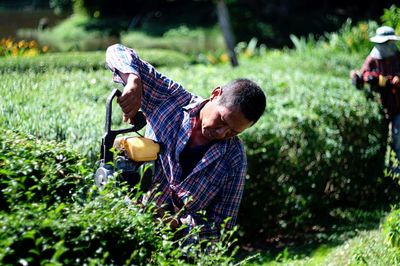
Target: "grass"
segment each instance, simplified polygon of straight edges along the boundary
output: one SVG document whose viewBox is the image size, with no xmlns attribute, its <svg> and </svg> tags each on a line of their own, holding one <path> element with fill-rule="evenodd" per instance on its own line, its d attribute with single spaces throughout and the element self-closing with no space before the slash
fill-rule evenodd
<svg viewBox="0 0 400 266">
<path fill-rule="evenodd" d="M 372 211 L 347 210 L 340 211 L 344 224 L 334 226 L 325 232 L 317 232 L 308 235 L 304 233 L 303 239 L 295 242 L 287 243 L 281 243 L 281 248 L 271 247 L 256 252 L 244 253 L 248 255 L 258 254 L 255 258 L 246 264 L 252 266 L 258 265 L 269 266 L 285 265 L 300 266 L 305 265 L 309 266 L 330 265 L 334 266 L 351 265 L 400 265 L 400 251 L 389 245 L 381 228 L 383 218 L 387 215 L 386 211 L 380 210 Z"/>
</svg>

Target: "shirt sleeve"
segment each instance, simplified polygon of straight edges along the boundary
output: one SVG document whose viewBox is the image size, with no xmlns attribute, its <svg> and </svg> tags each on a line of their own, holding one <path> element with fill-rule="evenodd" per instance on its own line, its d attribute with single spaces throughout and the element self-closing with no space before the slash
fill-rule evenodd
<svg viewBox="0 0 400 266">
<path fill-rule="evenodd" d="M 106 52 L 106 62 L 108 67 L 113 73 L 113 82 L 124 84 L 124 83 L 120 76 L 120 72 L 126 74 L 131 73 L 137 75 L 141 80 L 143 88 L 143 96 L 141 109 L 148 116 L 152 114 L 156 108 L 168 98 L 171 97 L 176 97 L 178 102 L 181 99 L 187 99 L 191 94 L 182 87 L 182 86 L 159 72 L 150 64 L 140 58 L 134 50 L 120 44 L 116 44 L 109 47 Z"/>
<path fill-rule="evenodd" d="M 378 67 L 375 60 L 370 56 L 368 56 L 364 62 L 362 67 L 361 70 L 362 76 L 364 81 L 368 81 L 369 77 L 371 77 L 371 76 L 376 78 L 379 76 Z"/>
</svg>

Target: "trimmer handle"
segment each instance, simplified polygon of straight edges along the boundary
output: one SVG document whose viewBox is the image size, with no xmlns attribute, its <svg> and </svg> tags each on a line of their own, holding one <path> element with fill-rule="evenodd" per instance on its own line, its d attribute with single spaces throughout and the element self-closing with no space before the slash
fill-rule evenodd
<svg viewBox="0 0 400 266">
<path fill-rule="evenodd" d="M 123 94 L 120 90 L 116 89 L 114 89 L 107 99 L 106 113 L 105 132 L 106 133 L 114 132 L 116 135 L 125 133 L 138 131 L 143 128 L 146 124 L 146 120 L 142 112 L 140 111 L 137 113 L 133 119 L 133 124 L 132 122 L 133 127 L 119 130 L 111 130 L 111 126 L 112 122 L 111 120 L 112 114 L 112 102 L 115 97 L 119 97 Z"/>
<path fill-rule="evenodd" d="M 111 122 L 112 110 L 112 102 L 115 97 L 119 97 L 123 94 L 119 89 L 114 89 L 107 99 L 106 107 L 106 111 L 105 132 L 102 140 L 101 155 L 101 159 L 103 159 L 105 163 L 112 161 L 113 155 L 110 150 L 112 147 L 115 139 L 117 135 L 126 133 L 139 131 L 141 129 L 146 125 L 146 120 L 144 114 L 140 111 L 136 114 L 133 120 L 133 126 L 130 128 L 121 129 L 117 130 L 112 130 L 111 128 L 112 120 Z"/>
</svg>

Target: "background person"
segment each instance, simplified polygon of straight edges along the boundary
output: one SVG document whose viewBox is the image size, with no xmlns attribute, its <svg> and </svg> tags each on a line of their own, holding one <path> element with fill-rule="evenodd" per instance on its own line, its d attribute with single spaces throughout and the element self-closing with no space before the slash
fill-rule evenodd
<svg viewBox="0 0 400 266">
<path fill-rule="evenodd" d="M 391 125 L 391 131 L 392 147 L 396 155 L 397 159 L 400 159 L 400 77 L 400 53 L 396 45 L 396 41 L 400 40 L 400 36 L 396 36 L 393 28 L 386 26 L 381 26 L 376 31 L 376 35 L 370 38 L 371 42 L 375 43 L 374 47 L 365 60 L 359 74 L 361 79 L 359 85 L 365 82 L 370 84 L 371 88 L 380 94 L 380 100 L 384 108 L 385 117 Z M 353 73 L 351 74 L 353 78 L 357 78 L 358 73 Z"/>
</svg>

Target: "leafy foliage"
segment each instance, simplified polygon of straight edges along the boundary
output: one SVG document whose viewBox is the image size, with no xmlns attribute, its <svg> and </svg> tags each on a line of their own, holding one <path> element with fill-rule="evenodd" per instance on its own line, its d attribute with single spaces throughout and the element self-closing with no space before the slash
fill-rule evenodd
<svg viewBox="0 0 400 266">
<path fill-rule="evenodd" d="M 308 38 L 302 37 L 297 37 L 293 35 L 289 36 L 295 48 L 299 51 L 310 51 L 318 47 L 335 51 L 344 51 L 350 53 L 354 53 L 367 54 L 372 47 L 373 46 L 369 40 L 370 37 L 374 35 L 378 25 L 375 21 L 359 22 L 354 26 L 351 19 L 348 19 L 337 32 L 326 33 L 318 39 L 313 35 L 311 33 Z"/>
<path fill-rule="evenodd" d="M 400 30 L 400 7 L 398 7 L 394 5 L 387 9 L 384 9 L 384 12 L 382 16 L 381 17 L 383 24 L 394 28 L 396 33 L 399 34 Z"/>
<path fill-rule="evenodd" d="M 249 237 L 265 232 L 271 233 L 273 228 L 277 228 L 279 231 L 306 228 L 316 221 L 322 221 L 329 218 L 331 209 L 338 206 L 369 207 L 374 200 L 383 202 L 390 198 L 384 195 L 393 195 L 392 201 L 397 198 L 398 189 L 390 178 L 381 177 L 383 173 L 387 129 L 377 102 L 369 101 L 354 89 L 350 88 L 346 81 L 332 77 L 324 77 L 325 82 L 320 84 L 321 76 L 316 80 L 311 73 L 291 71 L 290 75 L 281 75 L 279 83 L 275 83 L 275 89 L 286 93 L 270 93 L 267 113 L 262 119 L 261 123 L 242 136 L 247 148 L 249 165 L 247 188 L 241 211 L 240 222 Z M 291 83 L 289 79 L 297 79 L 296 83 Z"/>
<path fill-rule="evenodd" d="M 387 242 L 392 246 L 396 248 L 400 248 L 400 209 L 393 209 L 391 213 L 387 216 L 383 224 L 383 229 L 386 239 Z"/>
<path fill-rule="evenodd" d="M 205 29 L 200 28 L 196 29 L 191 29 L 186 26 L 182 26 L 166 31 L 161 37 L 149 36 L 144 32 L 134 31 L 130 31 L 121 34 L 121 43 L 129 47 L 135 47 L 135 49 L 164 49 L 176 51 L 191 57 L 195 61 L 199 61 L 197 57 L 208 52 L 221 52 L 225 50 L 225 44 L 222 36 L 220 32 L 217 28 Z"/>
<path fill-rule="evenodd" d="M 111 180 L 103 191 L 98 191 L 93 185 L 93 170 L 85 164 L 84 160 L 74 152 L 67 149 L 61 144 L 39 140 L 30 136 L 2 130 L 0 141 L 0 180 L 1 197 L 0 202 L 0 261 L 1 265 L 32 264 L 36 265 L 45 263 L 67 265 L 80 265 L 84 264 L 101 265 L 162 265 L 199 263 L 199 265 L 227 265 L 233 261 L 232 251 L 228 248 L 235 242 L 232 232 L 222 232 L 223 240 L 213 247 L 205 243 L 197 243 L 190 245 L 184 245 L 186 237 L 181 238 L 161 219 L 155 217 L 155 210 L 152 204 L 144 207 L 136 203 L 141 193 L 130 194 L 125 186 L 118 186 Z"/>
<path fill-rule="evenodd" d="M 57 69 L 63 71 L 80 70 L 89 71 L 105 69 L 105 52 L 72 52 L 67 54 L 63 53 L 52 53 L 37 57 L 30 58 L 10 57 L 0 60 L 0 73 L 23 72 L 28 71 L 37 73 L 41 73 Z M 182 54 L 174 51 L 158 49 L 147 50 L 138 50 L 147 60 L 149 62 L 155 66 L 180 66 L 191 63 L 190 62 L 189 58 Z"/>
<path fill-rule="evenodd" d="M 84 159 L 67 150 L 64 145 L 53 142 L 48 143 L 34 138 L 31 136 L 22 136 L 11 131 L 7 131 L 1 130 L 0 139 L 0 187 L 1 191 L 0 202 L 0 210 L 7 211 L 17 208 L 20 203 L 32 203 L 39 202 L 48 207 L 57 202 L 69 202 L 76 198 L 84 196 L 84 191 L 88 189 L 87 182 L 88 178 L 91 174 Z"/>
<path fill-rule="evenodd" d="M 253 59 L 241 58 L 241 67 L 233 69 L 227 65 L 221 65 L 217 68 L 203 65 L 177 68 L 171 67 L 158 69 L 163 73 L 179 82 L 189 90 L 207 98 L 212 88 L 239 77 L 246 77 L 254 80 L 262 86 L 268 95 L 267 112 L 253 128 L 241 136 L 247 147 L 249 163 L 249 175 L 239 219 L 240 227 L 249 238 L 260 236 L 260 232 L 272 233 L 276 230 L 306 229 L 313 222 L 328 218 L 330 207 L 367 207 L 373 202 L 381 203 L 393 200 L 397 195 L 395 182 L 383 176 L 384 158 L 387 136 L 378 102 L 367 100 L 363 94 L 351 87 L 347 72 L 361 64 L 362 56 L 337 51 L 332 57 L 332 51 L 318 48 L 311 51 L 268 51 Z M 17 129 L 46 139 L 62 141 L 77 148 L 93 162 L 96 158 L 104 124 L 105 101 L 111 86 L 111 73 L 103 69 L 95 70 L 75 68 L 68 69 L 69 62 L 65 61 L 66 70 L 62 65 L 44 72 L 26 71 L 22 77 L 16 72 L 2 74 L 1 93 L 4 103 L 1 110 L 0 124 L 5 127 Z M 115 127 L 123 127 L 120 108 L 115 108 L 113 118 Z M 144 60 L 147 54 L 138 53 Z M 100 55 L 95 54 L 94 58 L 100 59 Z M 72 54 L 69 61 L 74 62 Z"/>
</svg>

